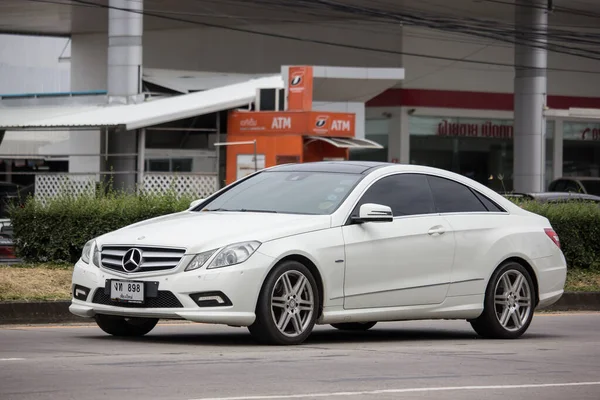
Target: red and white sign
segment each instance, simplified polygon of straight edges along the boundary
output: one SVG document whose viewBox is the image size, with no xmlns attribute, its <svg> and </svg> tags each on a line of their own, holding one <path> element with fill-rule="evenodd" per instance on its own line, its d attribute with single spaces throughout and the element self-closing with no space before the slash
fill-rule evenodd
<svg viewBox="0 0 600 400">
<path fill-rule="evenodd" d="M 231 112 L 229 116 L 228 125 L 228 134 L 258 133 L 267 134 L 309 134 L 348 137 L 353 137 L 355 133 L 355 114 L 351 113 L 316 112 L 251 112 L 251 114 L 246 112 Z"/>
</svg>

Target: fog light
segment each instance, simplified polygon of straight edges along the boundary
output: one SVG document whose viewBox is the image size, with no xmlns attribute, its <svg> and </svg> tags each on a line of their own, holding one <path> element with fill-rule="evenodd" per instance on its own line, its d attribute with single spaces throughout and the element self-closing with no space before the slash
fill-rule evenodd
<svg viewBox="0 0 600 400">
<path fill-rule="evenodd" d="M 73 291 L 73 295 L 77 300 L 86 301 L 90 291 L 90 289 L 86 287 L 78 285 L 75 285 Z"/>
<path fill-rule="evenodd" d="M 200 307 L 216 307 L 231 306 L 232 304 L 227 296 L 221 292 L 202 292 L 200 293 L 190 294 L 190 296 L 195 303 Z"/>
</svg>

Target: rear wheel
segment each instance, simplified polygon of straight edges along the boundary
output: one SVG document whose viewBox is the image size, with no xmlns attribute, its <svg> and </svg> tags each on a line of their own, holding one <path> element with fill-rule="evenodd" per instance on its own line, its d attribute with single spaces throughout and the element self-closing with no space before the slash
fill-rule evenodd
<svg viewBox="0 0 600 400">
<path fill-rule="evenodd" d="M 143 336 L 150 332 L 155 327 L 158 322 L 158 319 L 146 318 L 129 318 L 117 316 L 105 315 L 99 315 L 101 314 L 95 316 L 95 320 L 98 326 L 105 332 L 113 336 L 128 337 L 136 337 Z"/>
<path fill-rule="evenodd" d="M 354 322 L 352 323 L 345 323 L 331 324 L 331 326 L 339 330 L 346 331 L 366 331 L 370 329 L 374 326 L 375 326 L 377 322 Z"/>
<path fill-rule="evenodd" d="M 287 345 L 300 344 L 309 336 L 314 327 L 319 305 L 319 295 L 316 281 L 308 268 L 299 262 L 293 261 L 286 261 L 275 267 L 266 280 L 260 294 L 256 310 L 256 320 L 249 328 L 250 332 L 257 341 L 267 344 Z"/>
<path fill-rule="evenodd" d="M 536 302 L 536 295 L 531 275 L 521 264 L 514 262 L 507 262 L 494 272 L 486 290 L 483 313 L 476 319 L 470 321 L 473 328 L 478 334 L 486 338 L 501 339 L 515 339 L 524 334 L 532 321 Z"/>
</svg>

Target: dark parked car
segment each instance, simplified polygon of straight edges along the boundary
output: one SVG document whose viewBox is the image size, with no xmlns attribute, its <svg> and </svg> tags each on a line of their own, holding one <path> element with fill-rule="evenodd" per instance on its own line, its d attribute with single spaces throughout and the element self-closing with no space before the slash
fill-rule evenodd
<svg viewBox="0 0 600 400">
<path fill-rule="evenodd" d="M 600 204 L 600 196 L 597 196 L 584 193 L 566 192 L 543 192 L 539 193 L 503 193 L 503 196 L 509 199 L 518 199 L 534 201 L 542 203 L 562 203 L 576 201 L 582 201 L 598 203 Z"/>
<path fill-rule="evenodd" d="M 549 192 L 569 192 L 589 194 L 593 195 L 600 196 L 600 177 L 562 177 L 551 182 L 548 189 Z"/>
<path fill-rule="evenodd" d="M 0 233 L 0 265 L 5 264 L 11 264 L 20 263 L 22 260 L 18 259 L 15 253 L 15 247 L 13 241 L 12 236 L 4 233 Z"/>
</svg>

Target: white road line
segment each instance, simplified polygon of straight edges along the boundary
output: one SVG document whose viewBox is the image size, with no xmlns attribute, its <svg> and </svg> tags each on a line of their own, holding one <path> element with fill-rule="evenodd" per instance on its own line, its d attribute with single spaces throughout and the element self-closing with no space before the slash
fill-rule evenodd
<svg viewBox="0 0 600 400">
<path fill-rule="evenodd" d="M 25 360 L 24 358 L 0 358 L 0 361 L 20 361 Z"/>
<path fill-rule="evenodd" d="M 583 382 L 565 383 L 543 384 L 504 385 L 478 386 L 439 387 L 408 388 L 349 392 L 335 392 L 325 393 L 268 395 L 229 397 L 199 398 L 194 400 L 260 400 L 283 399 L 297 399 L 308 398 L 331 397 L 344 397 L 364 395 L 374 395 L 428 392 L 457 391 L 482 390 L 517 389 L 540 388 L 562 387 L 585 386 L 591 386 L 600 385 L 600 382 Z"/>
</svg>

